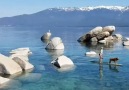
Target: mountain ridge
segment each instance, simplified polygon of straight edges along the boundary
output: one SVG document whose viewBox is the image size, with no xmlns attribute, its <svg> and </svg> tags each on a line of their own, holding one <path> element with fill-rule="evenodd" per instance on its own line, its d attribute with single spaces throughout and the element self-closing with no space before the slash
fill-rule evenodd
<svg viewBox="0 0 129 90">
<path fill-rule="evenodd" d="M 10 17 L 8 17 L 0 18 L 0 25 L 11 26 L 104 26 L 108 25 L 123 26 L 129 26 L 127 18 L 129 18 L 129 6 L 125 7 L 119 6 L 100 6 L 96 7 L 90 7 L 80 8 L 72 7 L 66 8 L 52 8 L 46 9 L 42 11 L 32 14 L 27 14 Z"/>
</svg>

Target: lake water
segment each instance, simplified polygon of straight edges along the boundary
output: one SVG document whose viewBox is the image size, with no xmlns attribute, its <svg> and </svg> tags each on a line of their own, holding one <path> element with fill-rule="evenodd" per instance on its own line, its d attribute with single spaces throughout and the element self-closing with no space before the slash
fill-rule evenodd
<svg viewBox="0 0 129 90">
<path fill-rule="evenodd" d="M 33 53 L 30 57 L 30 62 L 35 66 L 34 71 L 14 76 L 7 77 L 15 80 L 3 86 L 6 86 L 0 89 L 4 90 L 128 90 L 129 88 L 129 47 L 124 47 L 122 46 L 122 42 L 117 42 L 114 44 L 105 45 L 101 44 L 97 45 L 93 43 L 94 44 L 81 44 L 77 42 L 77 39 L 82 35 L 94 27 L 37 27 L 39 28 L 33 27 L 0 27 L 0 53 L 9 56 L 9 52 L 13 49 L 19 48 L 22 47 L 29 47 Z M 65 46 L 65 50 L 63 51 L 46 51 L 45 49 L 46 43 L 43 43 L 40 39 L 43 34 L 49 30 L 50 29 L 52 34 L 52 38 L 53 37 L 57 36 L 62 38 L 63 42 Z M 123 66 L 117 66 L 101 65 L 94 63 L 93 63 L 89 61 L 94 60 L 98 61 L 98 57 L 91 57 L 85 56 L 85 52 L 92 50 L 96 51 L 96 52 L 103 46 L 104 48 L 104 57 L 103 61 L 108 62 L 110 57 L 117 57 L 120 59 L 118 63 L 123 64 Z M 63 71 L 59 69 L 53 67 L 51 63 L 53 57 L 57 55 L 58 54 L 63 54 L 67 56 L 72 59 L 72 60 L 75 64 L 75 67 L 70 70 Z M 129 37 L 129 27 L 116 27 L 116 29 L 115 33 L 117 33 L 121 34 L 126 37 Z"/>
</svg>

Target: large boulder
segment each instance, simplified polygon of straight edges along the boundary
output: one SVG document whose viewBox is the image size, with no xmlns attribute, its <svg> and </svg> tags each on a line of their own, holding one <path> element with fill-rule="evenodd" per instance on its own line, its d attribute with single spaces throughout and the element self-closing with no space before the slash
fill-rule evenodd
<svg viewBox="0 0 129 90">
<path fill-rule="evenodd" d="M 99 40 L 95 37 L 94 37 L 92 38 L 91 39 L 92 42 L 97 42 Z"/>
<path fill-rule="evenodd" d="M 95 35 L 96 35 L 102 32 L 102 27 L 98 26 L 99 27 L 96 27 L 90 31 L 90 34 Z"/>
<path fill-rule="evenodd" d="M 18 48 L 10 51 L 10 54 L 16 54 L 27 55 L 31 55 L 32 54 L 31 50 L 27 47 L 23 48 Z"/>
<path fill-rule="evenodd" d="M 96 37 L 98 40 L 102 40 L 107 37 L 108 37 L 107 33 L 103 32 L 99 33 Z"/>
<path fill-rule="evenodd" d="M 123 38 L 121 34 L 114 34 L 116 35 L 112 35 L 118 40 L 122 40 L 122 38 Z"/>
<path fill-rule="evenodd" d="M 16 63 L 20 65 L 20 67 L 24 70 L 26 70 L 34 68 L 34 67 L 30 62 L 29 64 L 29 60 L 28 56 L 32 53 L 29 48 L 19 48 L 14 50 L 13 50 L 9 53 L 11 53 L 10 58 L 16 62 Z"/>
<path fill-rule="evenodd" d="M 12 54 L 9 56 L 12 60 L 12 58 L 17 57 L 22 60 L 24 60 L 28 62 L 29 62 L 29 57 L 27 55 L 17 54 Z"/>
<path fill-rule="evenodd" d="M 1 71 L 0 71 L 1 73 L 6 74 L 10 74 L 11 75 L 17 73 L 22 72 L 22 70 L 20 66 L 14 61 L 10 58 L 1 54 L 0 55 L 0 65 L 1 69 L 0 70 L 3 70 Z"/>
<path fill-rule="evenodd" d="M 58 57 L 63 55 L 64 53 L 64 49 L 60 49 L 62 50 L 46 50 L 52 58 L 54 60 L 58 58 Z"/>
<path fill-rule="evenodd" d="M 51 36 L 51 33 L 49 29 L 49 32 L 45 33 L 41 38 L 42 41 L 47 40 L 49 40 Z"/>
<path fill-rule="evenodd" d="M 110 33 L 107 31 L 106 31 L 102 33 L 106 36 L 110 36 Z"/>
<path fill-rule="evenodd" d="M 61 56 L 60 56 L 56 59 L 51 62 L 53 65 L 59 68 L 66 66 L 73 65 L 74 65 L 74 64 L 71 59 L 63 55 Z"/>
<path fill-rule="evenodd" d="M 111 35 L 115 30 L 115 26 L 107 26 L 103 27 L 103 31 L 102 29 L 103 32 L 108 31 Z"/>
<path fill-rule="evenodd" d="M 106 40 L 100 40 L 99 43 L 105 44 L 106 42 Z"/>
<path fill-rule="evenodd" d="M 87 34 L 82 35 L 77 41 L 80 42 L 85 42 L 87 38 L 86 37 Z M 90 35 L 90 34 L 89 33 L 89 35 Z M 90 38 L 91 40 L 91 37 Z"/>
<path fill-rule="evenodd" d="M 54 37 L 54 39 L 53 37 L 47 45 L 45 49 L 56 50 L 60 49 L 64 49 L 64 45 L 60 37 Z"/>
<path fill-rule="evenodd" d="M 109 36 L 112 35 L 112 34 L 115 30 L 115 26 L 106 26 L 102 28 L 102 27 L 99 26 L 94 28 L 86 34 L 82 36 L 78 39 L 78 42 L 85 42 L 98 41 L 99 42 L 101 40 L 105 40 L 103 39 Z"/>
<path fill-rule="evenodd" d="M 32 54 L 31 50 L 28 48 L 18 48 L 10 51 L 11 56 L 9 57 L 18 57 L 23 60 L 29 61 L 29 60 L 28 56 Z"/>
<path fill-rule="evenodd" d="M 22 58 L 17 56 L 11 55 L 10 58 L 16 62 L 18 65 L 19 63 L 19 65 L 23 70 L 27 70 L 32 69 L 35 67 L 33 65 L 24 59 L 23 58 L 21 59 Z"/>
<path fill-rule="evenodd" d="M 93 28 L 91 31 L 86 34 L 85 34 L 78 39 L 78 42 L 85 42 L 94 41 L 94 37 L 98 35 L 97 34 L 101 33 L 102 31 L 102 27 L 98 26 L 98 27 Z"/>
<path fill-rule="evenodd" d="M 113 42 L 114 39 L 113 36 L 109 36 L 103 39 L 107 42 Z"/>
</svg>

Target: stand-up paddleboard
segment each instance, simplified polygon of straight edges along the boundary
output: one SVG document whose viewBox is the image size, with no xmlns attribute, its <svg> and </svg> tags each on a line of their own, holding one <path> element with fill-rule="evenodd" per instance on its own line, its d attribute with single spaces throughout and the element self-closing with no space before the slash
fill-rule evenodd
<svg viewBox="0 0 129 90">
<path fill-rule="evenodd" d="M 113 65 L 118 66 L 122 66 L 122 64 L 115 63 L 103 62 L 100 64 L 106 65 Z M 98 61 L 91 60 L 90 62 L 98 64 L 99 64 L 101 63 Z"/>
<path fill-rule="evenodd" d="M 98 61 L 92 60 L 89 62 L 100 64 L 100 62 Z M 102 64 L 108 64 L 108 62 L 102 62 Z"/>
<path fill-rule="evenodd" d="M 113 65 L 118 66 L 122 66 L 122 64 L 114 63 L 108 63 L 108 65 Z"/>
</svg>

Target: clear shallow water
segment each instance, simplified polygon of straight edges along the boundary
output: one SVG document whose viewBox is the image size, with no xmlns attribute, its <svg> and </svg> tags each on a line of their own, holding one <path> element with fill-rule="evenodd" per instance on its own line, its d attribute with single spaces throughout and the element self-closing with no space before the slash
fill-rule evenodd
<svg viewBox="0 0 129 90">
<path fill-rule="evenodd" d="M 107 65 L 99 66 L 99 64 L 91 63 L 90 60 L 98 60 L 98 57 L 91 57 L 85 56 L 85 52 L 92 50 L 97 51 L 99 50 L 102 45 L 94 45 L 96 44 L 89 45 L 81 44 L 77 42 L 77 39 L 82 35 L 94 27 L 52 27 L 54 28 L 46 27 L 42 28 L 20 27 L 0 27 L 0 53 L 1 53 L 8 56 L 10 50 L 21 47 L 29 47 L 33 53 L 30 57 L 30 61 L 35 67 L 35 69 L 30 73 L 25 73 L 21 75 L 13 76 L 8 77 L 13 79 L 17 81 L 12 81 L 11 84 L 6 85 L 4 89 L 5 90 L 115 90 L 113 89 L 122 90 L 128 90 L 129 88 L 129 69 L 128 71 L 129 65 L 129 47 L 123 47 L 120 42 L 117 43 L 113 45 L 104 45 L 104 60 L 102 61 L 108 62 L 109 58 L 113 57 L 117 57 L 120 58 L 119 63 L 123 64 L 123 66 L 113 67 L 114 66 L 111 67 Z M 41 41 L 40 38 L 43 34 L 49 30 L 50 29 L 52 33 L 52 37 L 57 36 L 61 37 L 63 41 L 65 46 L 65 50 L 63 51 L 47 51 L 43 48 L 45 48 L 46 44 Z M 57 54 L 62 53 L 72 59 L 76 66 L 73 70 L 66 71 L 64 72 L 53 67 L 50 62 L 52 61 L 53 55 L 56 56 Z M 123 35 L 124 36 L 129 36 L 129 27 L 117 27 L 115 33 L 119 33 Z"/>
</svg>

